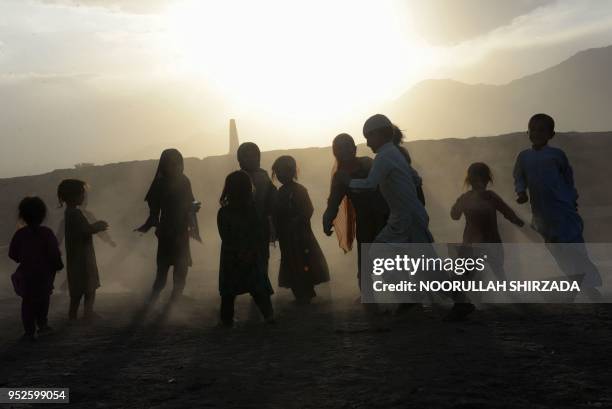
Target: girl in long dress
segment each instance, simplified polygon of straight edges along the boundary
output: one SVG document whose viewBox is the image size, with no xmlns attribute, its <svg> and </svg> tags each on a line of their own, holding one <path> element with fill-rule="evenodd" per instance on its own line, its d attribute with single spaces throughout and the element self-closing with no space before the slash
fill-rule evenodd
<svg viewBox="0 0 612 409">
<path fill-rule="evenodd" d="M 156 301 L 166 284 L 169 269 L 173 265 L 173 283 L 172 300 L 181 296 L 184 289 L 188 269 L 192 264 L 189 242 L 190 237 L 199 240 L 199 232 L 195 213 L 199 210 L 199 203 L 195 201 L 192 191 L 190 180 L 184 173 L 184 164 L 182 154 L 177 149 L 169 149 L 162 152 L 157 171 L 146 196 L 145 200 L 148 204 L 150 212 L 148 220 L 135 231 L 145 233 L 155 226 L 155 234 L 158 240 L 157 261 L 157 272 L 150 301 Z"/>
<path fill-rule="evenodd" d="M 316 296 L 315 285 L 329 281 L 329 272 L 327 263 L 312 230 L 310 222 L 314 209 L 307 190 L 304 186 L 296 182 L 297 178 L 297 167 L 295 159 L 290 156 L 281 156 L 272 164 L 273 175 L 282 185 L 279 189 L 274 214 L 274 220 L 281 252 L 281 260 L 279 274 L 279 286 L 285 288 L 291 288 L 297 302 L 307 304 Z"/>
<path fill-rule="evenodd" d="M 381 229 L 385 226 L 388 216 L 388 206 L 378 189 L 359 193 L 349 190 L 346 185 L 340 182 L 338 175 L 346 171 L 352 179 L 366 179 L 371 169 L 373 160 L 366 156 L 360 157 L 356 156 L 356 146 L 353 138 L 347 134 L 339 134 L 334 140 L 332 146 L 333 152 L 336 162 L 332 176 L 330 191 L 327 203 L 327 208 L 323 216 L 323 230 L 329 236 L 335 232 L 339 245 L 345 253 L 351 251 L 355 240 L 357 241 L 358 272 L 357 276 L 359 285 L 361 288 L 361 251 L 362 243 L 372 243 Z"/>
<path fill-rule="evenodd" d="M 219 274 L 219 290 L 221 297 L 221 323 L 225 326 L 232 327 L 234 318 L 234 303 L 236 296 L 246 293 L 250 293 L 267 323 L 273 323 L 273 311 L 270 297 L 273 292 L 267 273 L 267 261 L 268 255 L 261 243 L 268 243 L 268 230 L 265 225 L 267 219 L 262 218 L 257 210 L 254 199 L 252 182 L 248 174 L 243 171 L 236 171 L 229 174 L 226 178 L 224 188 L 220 198 L 221 207 L 218 212 L 217 219 L 218 230 L 222 241 Z"/>
<path fill-rule="evenodd" d="M 97 317 L 93 310 L 96 292 L 100 285 L 99 275 L 93 242 L 93 235 L 107 230 L 108 224 L 104 221 L 89 222 L 80 208 L 86 198 L 85 182 L 74 179 L 66 179 L 61 182 L 57 191 L 60 204 L 66 204 L 65 217 L 65 232 L 66 266 L 67 278 L 70 297 L 69 319 L 73 320 L 77 318 L 77 314 L 81 299 L 84 299 L 84 318 L 90 320 Z"/>
</svg>

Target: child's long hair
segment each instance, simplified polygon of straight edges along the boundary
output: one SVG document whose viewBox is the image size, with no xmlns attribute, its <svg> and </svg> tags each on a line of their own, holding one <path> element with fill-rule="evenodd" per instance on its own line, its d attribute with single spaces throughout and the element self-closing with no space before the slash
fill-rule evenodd
<svg viewBox="0 0 612 409">
<path fill-rule="evenodd" d="M 488 184 L 493 182 L 493 175 L 488 165 L 482 162 L 476 162 L 471 164 L 468 168 L 466 177 L 464 182 L 466 186 L 473 187 L 475 183 L 480 182 L 485 184 L 485 188 Z"/>
<path fill-rule="evenodd" d="M 412 163 L 411 158 L 409 152 L 405 147 L 401 146 L 403 142 L 404 138 L 403 132 L 401 130 L 397 125 L 393 125 L 392 129 L 393 133 L 392 140 L 395 146 L 397 147 L 410 166 Z"/>
<path fill-rule="evenodd" d="M 82 200 L 86 191 L 87 184 L 84 181 L 76 179 L 64 179 L 58 186 L 57 190 L 57 194 L 59 202 L 59 207 L 63 207 L 64 203 L 70 206 L 78 206 L 82 204 Z"/>
<path fill-rule="evenodd" d="M 226 177 L 224 187 L 219 200 L 220 206 L 242 206 L 246 207 L 253 202 L 253 185 L 250 176 L 245 171 L 239 170 L 231 173 Z"/>
<path fill-rule="evenodd" d="M 404 138 L 403 132 L 401 130 L 397 125 L 391 123 L 391 126 L 378 129 L 374 132 L 380 132 L 386 140 L 391 142 L 395 145 L 410 166 L 412 164 L 411 157 L 409 153 L 406 148 L 402 146 Z"/>
</svg>

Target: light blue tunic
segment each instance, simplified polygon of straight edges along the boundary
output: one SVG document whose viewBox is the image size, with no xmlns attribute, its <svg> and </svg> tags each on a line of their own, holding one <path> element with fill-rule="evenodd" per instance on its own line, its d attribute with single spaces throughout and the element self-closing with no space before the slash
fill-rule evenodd
<svg viewBox="0 0 612 409">
<path fill-rule="evenodd" d="M 408 163 L 400 151 L 391 141 L 379 148 L 367 178 L 363 179 L 352 179 L 348 187 L 353 190 L 372 190 L 379 187 L 381 193 L 388 204 L 390 213 L 387 223 L 376 238 L 375 242 L 392 243 L 429 243 L 433 241 L 431 234 L 428 229 L 429 217 L 424 207 L 418 198 L 416 188 L 416 182 L 420 179 L 417 173 Z"/>
<path fill-rule="evenodd" d="M 533 225 L 542 235 L 546 242 L 557 243 L 577 243 L 584 242 L 583 235 L 583 222 L 577 211 L 577 201 L 578 195 L 574 185 L 573 172 L 565 153 L 561 149 L 545 146 L 540 149 L 528 149 L 521 152 L 517 157 L 514 171 L 515 189 L 517 193 L 528 191 L 533 215 Z"/>
<path fill-rule="evenodd" d="M 533 215 L 533 225 L 544 238 L 551 253 L 562 270 L 569 276 L 576 274 L 583 276 L 581 284 L 583 288 L 589 288 L 601 286 L 602 282 L 601 276 L 597 268 L 590 259 L 583 239 L 583 222 L 577 211 L 577 203 L 578 195 L 574 185 L 573 172 L 565 153 L 561 149 L 545 146 L 540 149 L 528 149 L 521 152 L 517 158 L 514 171 L 515 189 L 517 193 L 528 191 Z M 572 245 L 560 245 L 554 243 L 575 243 Z"/>
</svg>

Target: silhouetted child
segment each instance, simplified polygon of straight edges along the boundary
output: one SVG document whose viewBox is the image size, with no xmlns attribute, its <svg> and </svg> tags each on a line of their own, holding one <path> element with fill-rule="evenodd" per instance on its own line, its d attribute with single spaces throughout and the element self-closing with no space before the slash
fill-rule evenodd
<svg viewBox="0 0 612 409">
<path fill-rule="evenodd" d="M 281 156 L 274 163 L 272 168 L 273 174 L 282 184 L 279 190 L 274 213 L 274 219 L 281 252 L 281 258 L 279 274 L 279 286 L 285 288 L 291 288 L 296 300 L 300 303 L 309 303 L 316 294 L 313 286 L 329 281 L 329 272 L 327 263 L 312 230 L 310 220 L 314 210 L 308 193 L 305 187 L 296 182 L 297 176 L 297 166 L 294 158 L 290 156 Z"/>
<path fill-rule="evenodd" d="M 261 154 L 259 148 L 255 143 L 249 142 L 245 142 L 239 146 L 237 153 L 237 158 L 241 169 L 247 173 L 250 177 L 254 186 L 254 201 L 256 209 L 260 217 L 263 221 L 264 239 L 261 246 L 265 256 L 266 272 L 268 268 L 269 248 L 269 243 L 276 241 L 276 234 L 273 227 L 272 218 L 272 214 L 277 193 L 277 190 L 267 172 L 260 167 Z"/>
<path fill-rule="evenodd" d="M 487 185 L 493 181 L 492 172 L 486 163 L 476 162 L 469 166 L 465 182 L 471 189 L 459 197 L 451 210 L 451 218 L 458 221 L 464 214 L 466 223 L 463 235 L 463 244 L 484 243 L 502 243 L 498 229 L 497 212 L 501 213 L 506 219 L 517 226 L 521 227 L 525 224 L 508 205 L 492 190 L 487 190 Z M 491 246 L 490 250 L 497 254 L 488 254 L 488 262 L 499 279 L 506 279 L 503 267 L 503 250 L 501 246 Z"/>
<path fill-rule="evenodd" d="M 190 181 L 184 173 L 184 162 L 181 153 L 175 149 L 168 149 L 162 152 L 156 173 L 145 199 L 148 204 L 150 212 L 148 220 L 135 231 L 145 233 L 155 226 L 155 234 L 158 239 L 157 262 L 157 272 L 149 302 L 154 302 L 159 296 L 166 284 L 169 269 L 173 265 L 173 288 L 171 301 L 181 296 L 184 290 L 187 272 L 192 263 L 189 242 L 190 236 L 199 240 L 197 221 L 195 214 L 200 209 L 200 203 L 196 202 L 193 195 Z"/>
<path fill-rule="evenodd" d="M 333 139 L 332 149 L 336 162 L 332 175 L 330 190 L 327 202 L 327 207 L 323 216 L 323 229 L 326 235 L 330 236 L 334 230 L 340 246 L 345 253 L 351 251 L 355 238 L 357 242 L 357 273 L 358 284 L 361 289 L 361 260 L 362 244 L 372 243 L 377 235 L 386 223 L 388 216 L 388 207 L 379 190 L 375 190 L 356 193 L 348 189 L 347 185 L 338 180 L 343 172 L 355 179 L 366 178 L 372 166 L 372 158 L 365 156 L 356 156 L 357 148 L 353 138 L 347 134 L 340 134 Z"/>
<path fill-rule="evenodd" d="M 41 225 L 45 219 L 47 210 L 44 202 L 39 197 L 26 197 L 19 203 L 19 217 L 26 225 L 18 230 L 14 235 L 10 244 L 9 257 L 20 265 L 11 277 L 16 292 L 22 299 L 21 313 L 23 325 L 25 331 L 24 340 L 34 340 L 37 325 L 39 334 L 51 331 L 47 319 L 51 294 L 53 290 L 53 284 L 56 272 L 62 269 L 63 265 L 57 240 L 51 229 Z"/>
<path fill-rule="evenodd" d="M 73 320 L 77 318 L 77 314 L 81 299 L 84 298 L 84 318 L 90 320 L 97 317 L 93 310 L 96 291 L 100 284 L 96 259 L 93 243 L 93 235 L 108 229 L 108 224 L 104 221 L 89 222 L 79 208 L 86 199 L 86 185 L 84 181 L 73 179 L 66 179 L 59 184 L 57 192 L 60 205 L 66 204 L 65 216 L 65 236 L 66 258 L 66 268 L 70 298 L 69 319 Z"/>
<path fill-rule="evenodd" d="M 528 124 L 528 135 L 533 147 L 522 151 L 517 157 L 514 170 L 515 189 L 517 194 L 517 202 L 521 204 L 530 201 L 533 215 L 533 226 L 542 236 L 546 243 L 575 243 L 575 246 L 564 247 L 565 250 L 572 250 L 573 254 L 569 255 L 557 246 L 548 246 L 561 268 L 568 274 L 577 273 L 576 267 L 581 270 L 579 274 L 584 274 L 582 285 L 586 288 L 601 286 L 601 278 L 597 269 L 590 260 L 583 244 L 583 222 L 577 210 L 578 194 L 574 184 L 573 172 L 567 157 L 561 149 L 549 146 L 547 142 L 555 136 L 555 121 L 549 115 L 540 113 L 531 117 Z"/>
<path fill-rule="evenodd" d="M 222 324 L 226 326 L 232 326 L 234 317 L 234 303 L 236 296 L 246 293 L 250 293 L 267 323 L 273 322 L 273 312 L 270 295 L 274 293 L 267 274 L 267 256 L 260 243 L 267 240 L 265 225 L 267 221 L 258 214 L 253 196 L 253 186 L 249 175 L 243 171 L 236 171 L 229 174 L 226 178 L 224 188 L 220 198 L 221 207 L 218 212 L 217 219 L 218 230 L 222 241 L 220 261 L 219 280 L 219 290 L 221 297 L 221 309 L 220 316 Z"/>
<path fill-rule="evenodd" d="M 92 212 L 87 209 L 87 195 L 83 204 L 80 208 L 81 211 L 89 223 L 93 223 L 98 219 Z M 56 236 L 61 249 L 64 240 L 65 230 L 65 220 L 66 219 L 62 218 L 56 231 Z M 105 243 L 114 248 L 118 246 L 111 236 L 108 231 L 102 231 L 96 235 Z M 67 277 L 59 288 L 59 292 L 63 292 L 67 291 L 68 285 Z"/>
</svg>

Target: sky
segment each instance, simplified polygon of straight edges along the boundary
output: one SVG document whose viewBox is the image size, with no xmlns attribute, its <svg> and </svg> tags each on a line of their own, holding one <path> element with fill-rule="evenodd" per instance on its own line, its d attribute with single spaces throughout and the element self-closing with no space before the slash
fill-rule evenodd
<svg viewBox="0 0 612 409">
<path fill-rule="evenodd" d="M 612 2 L 600 0 L 382 0 L 238 1 L 180 0 L 0 0 L 0 178 L 40 173 L 85 162 L 98 164 L 156 157 L 164 147 L 177 146 L 188 156 L 203 157 L 227 152 L 229 118 L 236 118 L 241 139 L 257 142 L 263 150 L 328 145 L 335 134 L 347 131 L 358 138 L 364 118 L 426 78 L 451 78 L 462 82 L 501 84 L 555 65 L 582 49 L 612 45 Z"/>
</svg>

